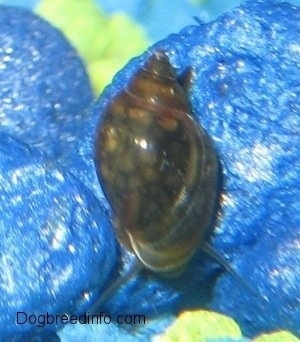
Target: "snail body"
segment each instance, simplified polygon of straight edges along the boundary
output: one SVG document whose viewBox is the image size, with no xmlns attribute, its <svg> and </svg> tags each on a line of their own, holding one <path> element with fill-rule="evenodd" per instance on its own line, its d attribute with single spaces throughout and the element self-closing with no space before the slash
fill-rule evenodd
<svg viewBox="0 0 300 342">
<path fill-rule="evenodd" d="M 184 89 L 178 81 L 165 53 L 157 52 L 150 56 L 142 68 L 138 70 L 128 84 L 106 107 L 97 128 L 95 144 L 95 164 L 99 181 L 111 205 L 114 217 L 114 227 L 119 242 L 136 256 L 126 271 L 120 274 L 95 302 L 89 311 L 94 312 L 122 285 L 145 269 L 162 276 L 171 277 L 179 275 L 199 248 L 211 256 L 218 262 L 253 294 L 259 297 L 256 291 L 234 271 L 226 259 L 219 255 L 205 240 L 206 234 L 210 225 L 214 211 L 218 186 L 218 161 L 216 153 L 207 134 L 192 117 L 188 98 Z"/>
<path fill-rule="evenodd" d="M 114 225 L 119 241 L 134 253 L 146 269 L 159 273 L 180 272 L 190 260 L 204 239 L 212 217 L 217 193 L 218 160 L 208 135 L 192 117 L 187 94 L 178 81 L 168 58 L 164 52 L 155 52 L 136 73 L 125 88 L 109 103 L 104 112 L 97 128 L 95 144 L 95 164 L 99 180 L 111 205 L 114 217 Z"/>
</svg>

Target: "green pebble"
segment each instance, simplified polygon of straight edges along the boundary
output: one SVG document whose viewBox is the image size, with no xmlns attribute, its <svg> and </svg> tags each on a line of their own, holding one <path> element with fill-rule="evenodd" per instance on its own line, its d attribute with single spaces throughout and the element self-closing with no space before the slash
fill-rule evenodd
<svg viewBox="0 0 300 342">
<path fill-rule="evenodd" d="M 184 311 L 167 330 L 163 335 L 155 337 L 154 342 L 206 342 L 220 338 L 223 339 L 238 340 L 242 338 L 242 334 L 240 329 L 236 322 L 231 318 L 215 312 L 200 310 L 196 311 Z"/>
<path fill-rule="evenodd" d="M 116 72 L 122 68 L 129 59 L 143 52 L 148 46 L 148 40 L 142 28 L 131 19 L 124 14 L 117 13 L 111 16 L 105 15 L 93 0 L 77 1 L 79 0 L 41 0 L 35 11 L 54 26 L 61 30 L 77 50 L 79 54 L 85 62 L 94 89 L 95 95 L 98 95 L 108 83 L 110 83 Z"/>
</svg>

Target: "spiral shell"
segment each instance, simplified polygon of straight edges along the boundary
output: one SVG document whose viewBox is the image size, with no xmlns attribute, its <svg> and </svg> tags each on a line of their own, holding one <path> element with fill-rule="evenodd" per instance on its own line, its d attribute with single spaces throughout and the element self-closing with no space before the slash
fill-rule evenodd
<svg viewBox="0 0 300 342">
<path fill-rule="evenodd" d="M 95 164 L 99 180 L 110 203 L 114 214 L 114 225 L 119 241 L 134 252 L 146 268 L 156 272 L 168 272 L 182 269 L 190 259 L 203 241 L 212 216 L 216 198 L 218 165 L 216 154 L 206 133 L 192 117 L 187 95 L 177 79 L 165 52 L 156 52 L 149 58 L 141 69 L 137 71 L 128 84 L 107 106 L 102 115 L 97 130 L 95 145 Z"/>
</svg>

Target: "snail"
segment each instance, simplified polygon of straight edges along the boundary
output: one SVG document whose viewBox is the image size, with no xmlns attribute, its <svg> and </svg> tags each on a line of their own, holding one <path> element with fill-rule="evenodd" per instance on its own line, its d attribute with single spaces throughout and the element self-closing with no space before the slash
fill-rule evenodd
<svg viewBox="0 0 300 342">
<path fill-rule="evenodd" d="M 104 110 L 96 130 L 95 147 L 95 165 L 99 181 L 111 206 L 114 218 L 113 225 L 120 243 L 135 254 L 136 258 L 135 264 L 125 276 L 118 279 L 93 306 L 95 308 L 117 288 L 124 281 L 143 268 L 159 275 L 179 275 L 199 248 L 203 249 L 213 256 L 229 270 L 233 272 L 229 265 L 204 241 L 212 219 L 216 203 L 218 184 L 218 159 L 209 136 L 193 118 L 187 94 L 184 88 L 179 82 L 165 52 L 159 51 L 152 54 L 141 68 L 135 74 L 124 89 L 114 97 Z"/>
</svg>

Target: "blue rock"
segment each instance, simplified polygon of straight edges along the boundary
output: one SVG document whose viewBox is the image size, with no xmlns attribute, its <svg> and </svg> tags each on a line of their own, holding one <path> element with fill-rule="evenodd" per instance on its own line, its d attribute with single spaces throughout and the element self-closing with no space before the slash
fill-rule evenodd
<svg viewBox="0 0 300 342">
<path fill-rule="evenodd" d="M 56 164 L 47 160 L 43 154 L 5 134 L 0 132 L 0 196 L 1 200 L 0 213 L 0 249 L 1 253 L 0 264 L 0 295 L 0 340 L 10 337 L 9 342 L 21 335 L 22 342 L 28 334 L 52 332 L 60 328 L 62 324 L 47 324 L 42 328 L 38 326 L 38 322 L 34 323 L 34 317 L 48 313 L 53 315 L 67 313 L 79 315 L 89 308 L 109 279 L 110 273 L 116 262 L 116 246 L 114 237 L 108 223 L 107 217 L 95 196 L 79 181 Z M 34 316 L 29 323 L 30 314 Z M 17 316 L 17 312 L 22 312 Z"/>
<path fill-rule="evenodd" d="M 81 60 L 74 49 L 61 33 L 48 23 L 27 10 L 10 7 L 0 6 L 0 23 L 1 27 L 0 38 L 0 116 L 1 130 L 13 135 L 45 152 L 51 158 L 57 158 L 70 153 L 74 150 L 75 142 L 81 131 L 81 127 L 87 115 L 85 110 L 92 101 L 92 92 L 87 74 Z"/>
<path fill-rule="evenodd" d="M 188 306 L 198 307 L 204 305 L 234 317 L 241 326 L 245 335 L 250 337 L 266 331 L 285 328 L 299 335 L 300 310 L 297 305 L 300 295 L 299 281 L 300 267 L 299 239 L 300 235 L 300 168 L 300 95 L 299 83 L 300 75 L 299 33 L 300 27 L 300 9 L 279 1 L 257 1 L 248 2 L 208 24 L 189 26 L 178 34 L 172 35 L 155 45 L 144 55 L 131 61 L 114 79 L 95 105 L 89 129 L 96 126 L 96 119 L 104 109 L 110 99 L 120 91 L 153 50 L 166 50 L 179 77 L 187 68 L 192 68 L 193 74 L 189 95 L 194 114 L 213 140 L 221 163 L 223 180 L 219 203 L 220 208 L 210 242 L 220 255 L 226 256 L 231 265 L 248 286 L 240 282 L 200 251 L 195 257 L 187 271 L 176 281 L 164 282 L 150 275 L 140 275 L 129 282 L 107 303 L 105 309 L 109 312 L 143 313 L 147 315 L 155 315 L 184 308 Z"/>
</svg>

